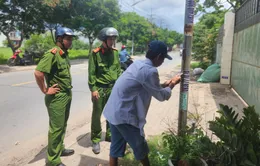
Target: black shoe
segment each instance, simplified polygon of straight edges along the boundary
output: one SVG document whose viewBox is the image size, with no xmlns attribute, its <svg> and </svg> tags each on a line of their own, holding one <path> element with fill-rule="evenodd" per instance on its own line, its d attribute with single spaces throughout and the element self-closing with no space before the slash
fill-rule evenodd
<svg viewBox="0 0 260 166">
<path fill-rule="evenodd" d="M 56 166 L 67 166 L 65 164 L 61 163 Z"/>
<path fill-rule="evenodd" d="M 69 156 L 74 154 L 74 150 L 72 149 L 64 149 L 61 154 L 61 156 Z"/>
<path fill-rule="evenodd" d="M 98 143 L 93 143 L 92 148 L 92 150 L 95 154 L 99 154 L 100 152 L 100 144 Z"/>
</svg>

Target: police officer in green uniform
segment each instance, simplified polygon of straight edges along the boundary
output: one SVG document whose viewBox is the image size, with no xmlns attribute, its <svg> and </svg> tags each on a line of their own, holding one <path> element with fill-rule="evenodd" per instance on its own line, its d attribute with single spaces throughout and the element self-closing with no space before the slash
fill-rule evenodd
<svg viewBox="0 0 260 166">
<path fill-rule="evenodd" d="M 61 161 L 60 156 L 68 156 L 73 154 L 75 150 L 69 149 L 65 149 L 63 142 L 65 135 L 67 125 L 67 121 L 69 117 L 72 94 L 71 89 L 72 89 L 70 69 L 70 65 L 67 50 L 71 47 L 74 34 L 72 30 L 68 28 L 64 27 L 60 27 L 55 31 L 56 47 L 44 54 L 37 67 L 35 71 L 35 77 L 38 85 L 40 89 L 45 95 L 45 104 L 47 108 L 49 117 L 49 126 L 48 141 L 47 158 L 48 160 L 47 165 L 54 166 L 65 166 Z M 47 85 L 45 85 L 45 80 Z"/>
<path fill-rule="evenodd" d="M 97 38 L 102 41 L 102 45 L 93 51 L 89 58 L 89 77 L 88 81 L 89 87 L 91 91 L 92 96 L 93 108 L 91 124 L 91 139 L 93 144 L 92 149 L 95 154 L 100 153 L 100 145 L 102 129 L 101 126 L 101 115 L 104 107 L 110 95 L 113 86 L 118 77 L 120 76 L 121 72 L 119 57 L 118 51 L 112 47 L 115 45 L 115 41 L 118 36 L 118 32 L 115 28 L 111 27 L 106 27 L 101 30 Z M 106 129 L 106 135 L 105 140 L 110 142 L 111 136 L 110 128 L 107 122 Z"/>
</svg>

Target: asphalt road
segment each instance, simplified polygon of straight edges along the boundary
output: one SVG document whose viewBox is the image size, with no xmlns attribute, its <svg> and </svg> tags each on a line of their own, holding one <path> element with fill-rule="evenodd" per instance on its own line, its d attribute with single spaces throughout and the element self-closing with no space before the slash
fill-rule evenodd
<svg viewBox="0 0 260 166">
<path fill-rule="evenodd" d="M 18 145 L 35 138 L 40 135 L 46 135 L 47 140 L 48 124 L 48 117 L 46 108 L 44 104 L 44 95 L 40 91 L 35 81 L 33 74 L 34 70 L 28 70 L 26 71 L 12 72 L 0 74 L 0 90 L 1 94 L 0 99 L 0 148 L 0 154 L 8 151 Z M 82 64 L 72 65 L 71 69 L 73 88 L 73 95 L 70 118 L 68 126 L 71 126 L 75 124 L 90 122 L 91 110 L 92 104 L 90 98 L 90 92 L 88 88 L 87 80 L 88 76 L 87 71 L 87 62 Z M 178 52 L 172 52 L 169 54 L 173 57 L 173 61 L 166 60 L 162 67 L 170 65 L 175 66 L 180 65 L 181 59 Z M 137 59 L 141 59 L 144 57 L 138 57 Z"/>
</svg>

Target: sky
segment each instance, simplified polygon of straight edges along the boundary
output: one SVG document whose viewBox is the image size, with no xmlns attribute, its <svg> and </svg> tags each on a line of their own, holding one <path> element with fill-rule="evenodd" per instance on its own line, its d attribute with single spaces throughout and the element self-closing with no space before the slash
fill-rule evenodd
<svg viewBox="0 0 260 166">
<path fill-rule="evenodd" d="M 158 25 L 159 26 L 180 32 L 183 32 L 184 22 L 185 4 L 185 0 L 119 0 L 119 4 L 120 8 L 123 12 L 130 12 L 134 11 L 138 14 L 147 18 Z M 133 6 L 131 5 L 136 4 Z"/>
<path fill-rule="evenodd" d="M 153 23 L 156 23 L 158 26 L 172 30 L 174 30 L 180 33 L 183 33 L 184 25 L 185 5 L 185 1 L 187 0 L 118 0 L 119 2 L 120 9 L 124 12 L 131 12 L 135 11 L 136 13 L 149 19 L 150 20 L 152 19 Z M 195 24 L 198 20 L 200 16 L 195 16 L 194 19 Z M 223 4 L 227 8 L 230 6 L 226 3 Z M 201 0 L 202 3 L 205 0 Z M 225 0 L 222 1 L 225 2 Z"/>
<path fill-rule="evenodd" d="M 184 25 L 185 3 L 186 0 L 118 0 L 120 8 L 123 12 L 131 12 L 135 11 L 138 14 L 153 21 L 154 24 L 155 22 L 158 26 L 172 30 L 174 30 L 180 33 L 183 33 Z M 199 17 L 195 15 L 194 19 L 195 23 L 198 21 Z M 1 34 L 0 37 L 0 47 L 2 44 L 1 40 L 3 38 Z M 226 3 L 224 3 L 225 7 L 227 8 L 230 6 Z M 202 3 L 205 0 L 201 0 Z M 223 2 L 225 1 L 227 0 L 223 0 Z M 135 4 L 134 6 L 132 5 Z"/>
</svg>

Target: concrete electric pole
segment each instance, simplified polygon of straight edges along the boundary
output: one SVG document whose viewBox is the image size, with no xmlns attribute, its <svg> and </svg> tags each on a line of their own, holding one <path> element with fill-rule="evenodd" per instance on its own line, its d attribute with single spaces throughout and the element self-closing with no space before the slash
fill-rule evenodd
<svg viewBox="0 0 260 166">
<path fill-rule="evenodd" d="M 180 94 L 179 107 L 178 128 L 178 133 L 180 136 L 185 129 L 187 124 L 188 99 L 189 86 L 190 76 L 190 65 L 192 45 L 193 32 L 194 16 L 195 1 L 193 0 L 186 0 L 185 15 L 184 36 L 184 47 L 182 59 L 182 65 L 181 70 L 183 74 L 182 77 L 180 85 Z"/>
</svg>

